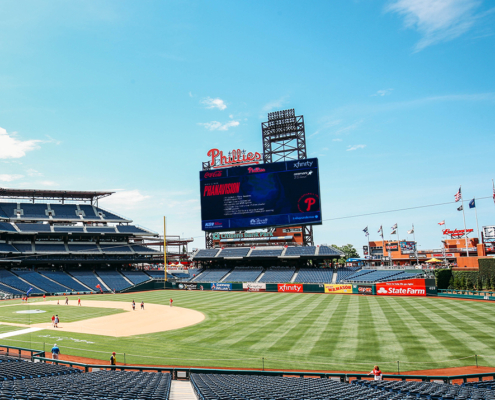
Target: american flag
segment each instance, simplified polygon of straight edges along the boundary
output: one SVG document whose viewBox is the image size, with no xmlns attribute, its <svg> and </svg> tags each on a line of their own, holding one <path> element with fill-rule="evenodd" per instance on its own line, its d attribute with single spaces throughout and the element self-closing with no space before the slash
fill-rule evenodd
<svg viewBox="0 0 495 400">
<path fill-rule="evenodd" d="M 462 197 L 461 192 L 461 186 L 458 191 L 455 195 L 455 202 L 459 202 L 457 201 L 461 200 Z"/>
<path fill-rule="evenodd" d="M 440 222 L 439 221 L 438 225 L 445 225 L 445 220 L 444 220 Z"/>
<path fill-rule="evenodd" d="M 495 204 L 495 184 L 492 179 L 493 194 L 493 199 Z"/>
</svg>

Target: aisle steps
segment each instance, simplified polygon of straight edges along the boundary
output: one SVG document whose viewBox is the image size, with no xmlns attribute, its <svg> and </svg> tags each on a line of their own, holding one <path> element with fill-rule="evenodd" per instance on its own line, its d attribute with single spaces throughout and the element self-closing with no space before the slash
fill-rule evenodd
<svg viewBox="0 0 495 400">
<path fill-rule="evenodd" d="M 191 385 L 190 381 L 186 381 L 172 380 L 171 385 L 170 400 L 198 400 Z"/>
</svg>

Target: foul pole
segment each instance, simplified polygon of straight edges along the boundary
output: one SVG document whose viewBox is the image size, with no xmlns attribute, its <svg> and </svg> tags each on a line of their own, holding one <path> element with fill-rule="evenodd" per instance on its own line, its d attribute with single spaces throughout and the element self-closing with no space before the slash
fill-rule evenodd
<svg viewBox="0 0 495 400">
<path fill-rule="evenodd" d="M 167 280 L 167 265 L 166 246 L 166 218 L 164 215 L 163 222 L 163 243 L 164 261 L 164 273 L 165 275 L 164 280 L 165 278 L 165 283 L 164 287 L 165 287 Z"/>
</svg>

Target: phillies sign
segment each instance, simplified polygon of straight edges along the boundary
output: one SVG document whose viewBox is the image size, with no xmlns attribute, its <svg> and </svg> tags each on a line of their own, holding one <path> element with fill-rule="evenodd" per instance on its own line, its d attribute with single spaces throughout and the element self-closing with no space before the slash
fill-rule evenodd
<svg viewBox="0 0 495 400">
<path fill-rule="evenodd" d="M 303 291 L 303 285 L 301 284 L 278 284 L 277 290 L 279 291 L 277 292 L 285 292 L 298 293 L 302 293 Z"/>
<path fill-rule="evenodd" d="M 379 295 L 406 296 L 426 296 L 426 287 L 424 279 L 409 279 L 407 280 L 390 282 L 378 283 L 376 285 L 376 294 Z"/>
<path fill-rule="evenodd" d="M 445 229 L 442 231 L 443 235 L 450 235 L 452 239 L 453 238 L 457 237 L 458 238 L 463 237 L 463 236 L 473 232 L 473 229 L 469 229 L 457 230 L 458 229 L 453 230 L 447 229 Z"/>
<path fill-rule="evenodd" d="M 258 164 L 262 161 L 262 157 L 260 153 L 256 152 L 254 153 L 239 149 L 230 151 L 225 156 L 224 153 L 218 149 L 214 148 L 207 152 L 207 156 L 210 157 L 210 166 L 213 168 L 220 168 L 253 164 Z M 262 171 L 257 171 L 253 170 L 253 172 L 260 172 Z"/>
</svg>

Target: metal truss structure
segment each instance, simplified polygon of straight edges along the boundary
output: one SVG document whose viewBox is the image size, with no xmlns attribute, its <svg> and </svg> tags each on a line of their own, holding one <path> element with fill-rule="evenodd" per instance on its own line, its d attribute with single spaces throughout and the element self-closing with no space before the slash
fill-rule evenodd
<svg viewBox="0 0 495 400">
<path fill-rule="evenodd" d="M 263 157 L 264 163 L 269 163 L 281 161 L 303 159 L 307 158 L 304 117 L 295 115 L 295 109 L 292 109 L 279 111 L 268 113 L 268 121 L 262 123 Z"/>
<path fill-rule="evenodd" d="M 0 188 L 0 198 L 5 199 L 28 199 L 34 203 L 39 200 L 43 201 L 52 200 L 60 201 L 63 205 L 66 201 L 76 201 L 91 202 L 91 204 L 97 206 L 98 204 L 98 200 L 114 194 L 115 192 L 78 191 L 52 190 L 24 189 L 14 189 Z"/>
</svg>

